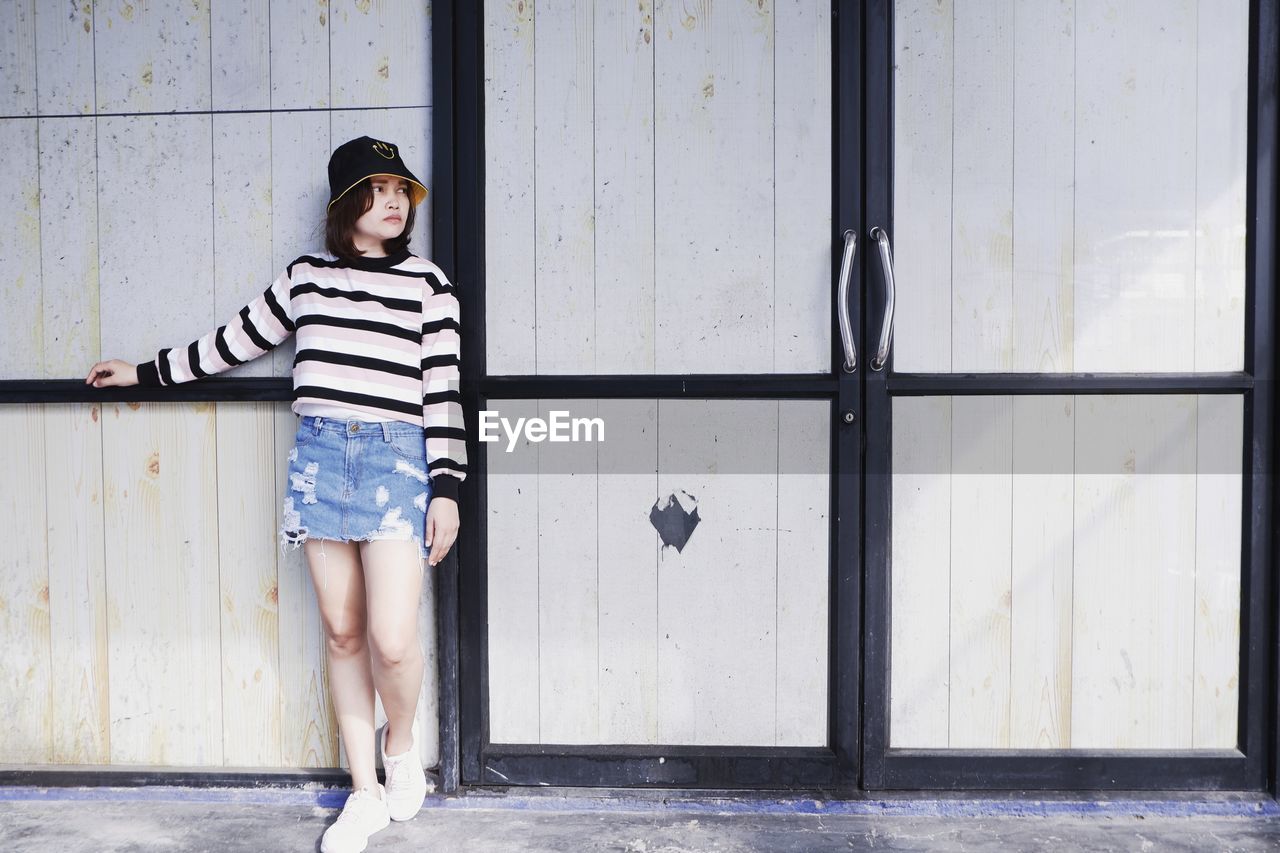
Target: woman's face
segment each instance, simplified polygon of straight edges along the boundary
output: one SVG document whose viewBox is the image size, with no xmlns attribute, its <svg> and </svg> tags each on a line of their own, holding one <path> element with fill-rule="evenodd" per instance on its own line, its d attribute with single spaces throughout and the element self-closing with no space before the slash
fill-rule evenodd
<svg viewBox="0 0 1280 853">
<path fill-rule="evenodd" d="M 398 237 L 404 230 L 406 216 L 411 204 L 408 183 L 405 179 L 382 175 L 370 178 L 373 200 L 371 208 L 355 222 L 353 240 L 357 248 L 367 253 L 371 250 L 379 253 L 382 249 L 382 241 Z"/>
</svg>

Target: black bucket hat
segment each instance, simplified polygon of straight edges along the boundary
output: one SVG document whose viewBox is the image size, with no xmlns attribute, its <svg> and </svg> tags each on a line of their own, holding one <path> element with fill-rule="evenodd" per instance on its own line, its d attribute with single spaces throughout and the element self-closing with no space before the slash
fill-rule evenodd
<svg viewBox="0 0 1280 853">
<path fill-rule="evenodd" d="M 328 174 L 331 191 L 329 207 L 362 180 L 377 175 L 387 175 L 402 178 L 408 182 L 411 202 L 415 207 L 426 197 L 428 190 L 407 168 L 401 159 L 397 146 L 365 135 L 342 144 L 332 153 L 328 166 Z"/>
</svg>

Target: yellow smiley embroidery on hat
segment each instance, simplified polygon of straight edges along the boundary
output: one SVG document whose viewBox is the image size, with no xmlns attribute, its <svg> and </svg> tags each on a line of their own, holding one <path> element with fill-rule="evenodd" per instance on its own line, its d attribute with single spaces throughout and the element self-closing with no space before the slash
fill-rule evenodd
<svg viewBox="0 0 1280 853">
<path fill-rule="evenodd" d="M 375 152 L 386 159 L 394 159 L 396 155 L 394 146 L 379 141 L 374 143 L 372 147 Z"/>
</svg>

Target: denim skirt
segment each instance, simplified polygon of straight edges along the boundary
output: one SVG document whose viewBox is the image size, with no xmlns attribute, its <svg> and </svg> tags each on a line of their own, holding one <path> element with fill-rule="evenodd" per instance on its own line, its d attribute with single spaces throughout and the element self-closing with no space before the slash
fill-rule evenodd
<svg viewBox="0 0 1280 853">
<path fill-rule="evenodd" d="M 420 556 L 425 560 L 431 550 L 425 545 L 425 516 L 432 492 L 427 470 L 424 428 L 400 421 L 379 422 L 301 415 L 291 451 L 279 532 L 281 553 L 289 545 L 297 547 L 308 538 L 359 541 L 385 539 L 412 540 L 418 543 Z"/>
</svg>

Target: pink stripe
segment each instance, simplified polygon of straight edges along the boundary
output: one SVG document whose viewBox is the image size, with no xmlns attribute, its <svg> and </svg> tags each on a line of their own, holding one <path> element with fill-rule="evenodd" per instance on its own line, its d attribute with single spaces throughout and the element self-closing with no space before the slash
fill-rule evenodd
<svg viewBox="0 0 1280 853">
<path fill-rule="evenodd" d="M 309 336 L 320 336 L 365 345 L 374 345 L 402 352 L 408 355 L 416 355 L 421 349 L 420 343 L 364 330 L 333 326 L 323 326 L 307 325 L 298 336 L 303 347 Z"/>
<path fill-rule="evenodd" d="M 393 320 L 407 328 L 414 328 L 419 321 L 419 313 L 415 311 L 393 309 L 379 303 L 346 300 L 345 304 L 352 307 L 337 307 L 336 300 L 340 298 L 313 293 L 305 293 L 297 296 L 294 300 L 295 319 L 304 313 L 301 309 L 307 309 L 307 313 L 315 313 L 328 316 L 339 315 L 362 309 L 370 313 L 378 313 Z"/>
<path fill-rule="evenodd" d="M 314 361 L 302 361 L 297 368 L 312 376 L 322 375 L 329 378 L 347 380 L 357 380 L 382 389 L 386 396 L 399 400 L 403 399 L 420 401 L 422 384 L 421 378 L 409 378 L 353 366 Z M 324 384 L 310 381 L 306 384 Z"/>
</svg>

